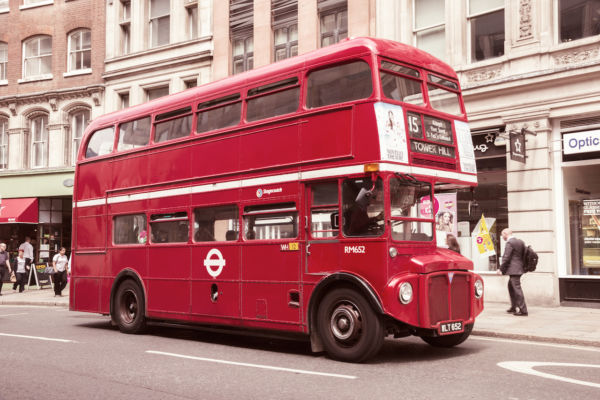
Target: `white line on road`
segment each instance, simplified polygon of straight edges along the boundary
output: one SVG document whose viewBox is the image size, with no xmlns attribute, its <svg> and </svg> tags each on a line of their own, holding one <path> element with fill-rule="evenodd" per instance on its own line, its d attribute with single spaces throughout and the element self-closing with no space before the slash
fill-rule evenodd
<svg viewBox="0 0 600 400">
<path fill-rule="evenodd" d="M 357 379 L 356 376 L 327 373 L 304 370 L 285 368 L 265 365 L 245 363 L 200 357 L 189 356 L 180 354 L 171 353 L 149 350 L 146 353 L 162 355 L 208 362 L 240 366 L 256 368 L 295 373 L 339 378 L 348 379 Z"/>
<path fill-rule="evenodd" d="M 475 340 L 488 341 L 508 343 L 528 345 L 544 346 L 547 347 L 560 348 L 572 350 L 578 350 L 596 352 L 600 352 L 600 348 L 594 347 L 590 347 L 575 345 L 561 344 L 541 342 L 522 340 L 508 339 L 487 337 L 471 336 L 468 340 Z"/>
<path fill-rule="evenodd" d="M 30 313 L 14 313 L 12 314 L 0 314 L 0 317 L 14 316 L 23 315 L 27 315 Z"/>
<path fill-rule="evenodd" d="M 53 341 L 67 343 L 75 343 L 75 341 L 71 340 L 54 338 L 40 337 L 36 336 L 20 335 L 14 334 L 0 333 L 0 336 L 21 338 L 38 340 L 49 341 Z"/>
<path fill-rule="evenodd" d="M 575 367 L 596 368 L 600 368 L 600 365 L 581 364 L 573 363 L 542 362 L 509 361 L 496 363 L 497 365 L 503 368 L 517 372 L 536 376 L 571 383 L 587 386 L 598 388 L 600 388 L 600 384 L 598 383 L 589 382 L 560 376 L 554 374 L 546 373 L 534 370 L 534 367 L 554 366 L 563 367 Z"/>
</svg>

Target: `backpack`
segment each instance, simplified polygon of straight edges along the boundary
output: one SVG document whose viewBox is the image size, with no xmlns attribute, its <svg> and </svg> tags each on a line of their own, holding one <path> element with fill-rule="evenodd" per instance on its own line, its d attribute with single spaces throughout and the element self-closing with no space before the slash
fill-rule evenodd
<svg viewBox="0 0 600 400">
<path fill-rule="evenodd" d="M 531 246 L 527 246 L 524 252 L 523 259 L 523 266 L 524 272 L 531 272 L 535 271 L 538 261 L 538 257 L 537 253 L 533 250 Z"/>
</svg>

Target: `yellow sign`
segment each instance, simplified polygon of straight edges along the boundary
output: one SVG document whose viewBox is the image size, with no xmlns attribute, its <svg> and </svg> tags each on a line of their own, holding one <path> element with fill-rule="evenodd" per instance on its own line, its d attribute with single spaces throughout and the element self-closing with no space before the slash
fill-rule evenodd
<svg viewBox="0 0 600 400">
<path fill-rule="evenodd" d="M 476 240 L 478 250 L 481 255 L 495 255 L 495 251 L 493 243 L 483 214 L 482 215 L 479 226 L 479 231 Z"/>
<path fill-rule="evenodd" d="M 281 244 L 280 247 L 281 247 L 281 251 L 298 251 L 300 250 L 298 242 L 290 242 L 292 243 Z"/>
</svg>

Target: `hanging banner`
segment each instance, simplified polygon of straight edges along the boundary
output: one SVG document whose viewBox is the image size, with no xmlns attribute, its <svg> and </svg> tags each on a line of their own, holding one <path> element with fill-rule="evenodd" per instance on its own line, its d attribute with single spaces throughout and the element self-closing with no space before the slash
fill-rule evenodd
<svg viewBox="0 0 600 400">
<path fill-rule="evenodd" d="M 510 136 L 510 156 L 511 160 L 516 161 L 523 163 L 526 163 L 525 133 L 521 132 L 515 133 L 511 132 L 509 138 Z"/>
<path fill-rule="evenodd" d="M 592 200 L 583 200 L 582 224 L 583 248 L 583 266 L 586 268 L 600 268 L 600 199 L 596 199 Z"/>
<path fill-rule="evenodd" d="M 496 254 L 489 230 L 483 214 L 479 223 L 479 231 L 476 237 L 476 241 L 478 250 L 480 255 L 487 256 L 497 255 Z"/>
</svg>

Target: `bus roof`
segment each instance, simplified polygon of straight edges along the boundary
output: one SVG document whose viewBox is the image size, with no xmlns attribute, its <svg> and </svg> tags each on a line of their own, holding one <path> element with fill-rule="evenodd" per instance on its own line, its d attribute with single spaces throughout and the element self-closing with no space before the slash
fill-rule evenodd
<svg viewBox="0 0 600 400">
<path fill-rule="evenodd" d="M 235 75 L 231 76 L 193 88 L 148 102 L 110 113 L 97 118 L 92 123 L 90 128 L 95 129 L 123 120 L 146 114 L 152 113 L 167 107 L 175 108 L 180 104 L 186 103 L 219 94 L 226 94 L 251 82 L 257 85 L 264 81 L 271 80 L 275 77 L 298 71 L 304 68 L 316 67 L 336 60 L 370 54 L 382 55 L 443 75 L 452 79 L 457 80 L 456 74 L 450 66 L 426 52 L 402 43 L 384 39 L 363 37 L 359 38 L 347 39 L 332 45 Z"/>
</svg>

